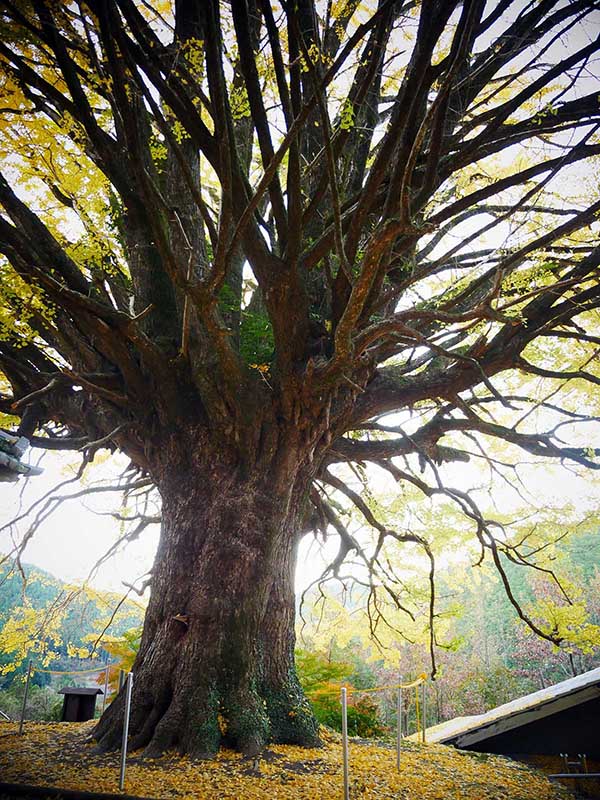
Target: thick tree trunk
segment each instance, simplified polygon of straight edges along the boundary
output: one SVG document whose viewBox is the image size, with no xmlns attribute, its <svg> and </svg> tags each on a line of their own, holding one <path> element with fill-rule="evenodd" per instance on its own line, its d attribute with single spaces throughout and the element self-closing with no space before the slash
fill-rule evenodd
<svg viewBox="0 0 600 800">
<path fill-rule="evenodd" d="M 283 492 L 274 492 L 255 479 L 240 481 L 228 472 L 196 475 L 192 469 L 172 471 L 160 487 L 163 500 L 163 529 L 154 568 L 152 590 L 139 652 L 133 669 L 135 677 L 130 726 L 132 749 L 144 747 L 147 755 L 156 755 L 173 746 L 198 757 L 213 754 L 222 742 L 251 754 L 270 741 L 315 745 L 318 740 L 317 725 L 297 680 L 294 665 L 294 577 L 296 536 L 304 493 L 292 485 Z M 110 705 L 94 731 L 100 747 L 106 750 L 118 746 L 122 730 L 123 696 Z"/>
</svg>

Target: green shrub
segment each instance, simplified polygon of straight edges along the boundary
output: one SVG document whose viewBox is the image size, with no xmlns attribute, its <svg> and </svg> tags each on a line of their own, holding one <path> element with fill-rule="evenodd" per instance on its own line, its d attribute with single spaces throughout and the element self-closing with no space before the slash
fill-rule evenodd
<svg viewBox="0 0 600 800">
<path fill-rule="evenodd" d="M 31 684 L 29 688 L 27 702 L 25 720 L 48 721 L 56 721 L 60 720 L 63 702 L 62 696 L 58 694 L 56 688 L 42 687 Z M 0 691 L 0 709 L 13 720 L 20 720 L 24 690 L 24 682 L 12 682 L 9 689 Z"/>
<path fill-rule="evenodd" d="M 348 731 L 350 736 L 371 737 L 380 735 L 385 731 L 379 722 L 377 706 L 370 697 L 351 692 L 355 688 L 350 679 L 357 667 L 353 664 L 333 660 L 325 654 L 311 651 L 299 650 L 296 654 L 296 663 L 300 682 L 312 706 L 314 714 L 320 723 L 341 732 L 342 720 L 340 694 L 340 685 L 346 685 L 349 690 L 347 715 Z"/>
</svg>

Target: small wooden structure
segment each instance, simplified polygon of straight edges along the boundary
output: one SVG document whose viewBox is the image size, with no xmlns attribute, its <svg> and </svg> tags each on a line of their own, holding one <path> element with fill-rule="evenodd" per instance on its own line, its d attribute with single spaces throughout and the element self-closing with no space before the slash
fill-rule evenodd
<svg viewBox="0 0 600 800">
<path fill-rule="evenodd" d="M 64 695 L 63 707 L 61 721 L 80 722 L 93 719 L 95 711 L 96 698 L 98 694 L 103 694 L 102 690 L 98 688 L 76 687 L 64 687 L 58 691 Z"/>
</svg>

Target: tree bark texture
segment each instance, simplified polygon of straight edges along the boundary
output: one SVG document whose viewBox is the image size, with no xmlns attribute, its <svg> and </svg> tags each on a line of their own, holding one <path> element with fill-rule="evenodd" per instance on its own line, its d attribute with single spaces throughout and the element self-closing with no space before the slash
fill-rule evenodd
<svg viewBox="0 0 600 800">
<path fill-rule="evenodd" d="M 246 480 L 221 468 L 199 475 L 190 469 L 170 470 L 160 486 L 163 500 L 163 528 L 154 567 L 152 588 L 140 649 L 133 668 L 135 679 L 130 721 L 131 749 L 145 748 L 145 755 L 156 756 L 171 746 L 197 757 L 212 755 L 222 743 L 253 755 L 270 741 L 309 745 L 318 743 L 318 727 L 299 684 L 294 667 L 294 580 L 297 533 L 304 493 L 291 483 L 285 491 L 273 491 L 254 477 Z M 95 733 L 101 749 L 118 747 L 122 729 L 123 691 L 99 721 Z"/>
</svg>

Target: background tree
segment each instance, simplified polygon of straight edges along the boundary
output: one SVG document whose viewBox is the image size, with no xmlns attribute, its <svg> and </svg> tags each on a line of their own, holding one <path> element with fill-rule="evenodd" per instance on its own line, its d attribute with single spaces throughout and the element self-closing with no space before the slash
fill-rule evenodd
<svg viewBox="0 0 600 800">
<path fill-rule="evenodd" d="M 572 391 L 600 383 L 593 357 L 598 343 L 597 183 L 585 184 L 585 165 L 596 165 L 600 116 L 597 86 L 590 77 L 599 43 L 591 38 L 594 3 L 429 0 L 410 2 L 210 2 L 1 0 L 2 156 L 0 239 L 3 299 L 0 364 L 4 378 L 0 408 L 35 447 L 82 449 L 88 462 L 101 445 L 122 450 L 162 497 L 162 531 L 139 654 L 131 719 L 132 745 L 154 755 L 172 745 L 196 755 L 214 752 L 222 737 L 218 715 L 225 719 L 228 743 L 252 753 L 268 740 L 313 743 L 318 733 L 293 669 L 294 561 L 298 537 L 316 525 L 339 536 L 339 552 L 323 577 L 343 577 L 347 556 L 362 562 L 374 620 L 382 594 L 404 609 L 403 587 L 386 555 L 391 544 L 420 549 L 430 564 L 430 645 L 434 645 L 434 558 L 425 536 L 379 523 L 364 499 L 332 471 L 335 464 L 373 462 L 429 497 L 445 494 L 472 520 L 482 559 L 491 558 L 518 613 L 527 618 L 511 590 L 501 556 L 526 564 L 536 554 L 483 516 L 469 496 L 443 483 L 440 465 L 486 455 L 487 442 L 499 437 L 528 454 L 597 469 L 596 450 L 580 443 L 575 428 L 589 416 Z M 357 505 L 377 534 L 369 552 L 348 532 L 328 495 L 334 488 Z M 95 729 L 101 748 L 118 745 L 123 701 L 115 701 Z M 541 379 L 534 393 L 521 393 L 511 375 L 516 372 Z M 402 414 L 387 425 L 380 418 L 393 412 Z"/>
</svg>

